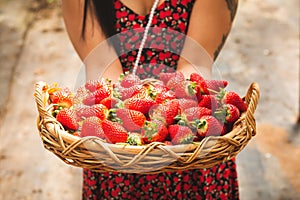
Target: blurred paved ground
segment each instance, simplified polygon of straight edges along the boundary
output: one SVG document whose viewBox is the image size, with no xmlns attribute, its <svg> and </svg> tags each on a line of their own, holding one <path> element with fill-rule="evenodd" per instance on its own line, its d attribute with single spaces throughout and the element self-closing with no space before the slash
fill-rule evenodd
<svg viewBox="0 0 300 200">
<path fill-rule="evenodd" d="M 261 99 L 256 114 L 258 125 L 258 134 L 237 157 L 241 199 L 245 200 L 260 199 L 300 199 L 300 133 L 291 130 L 298 114 L 299 76 L 299 1 L 295 0 L 284 1 L 274 0 L 245 0 L 240 2 L 238 14 L 231 34 L 216 64 L 215 76 L 229 80 L 231 88 L 243 95 L 252 81 L 257 81 L 261 87 Z M 79 200 L 81 192 L 81 170 L 64 164 L 51 153 L 44 150 L 38 135 L 35 124 L 37 113 L 33 97 L 34 83 L 40 80 L 50 83 L 55 82 L 72 87 L 76 80 L 81 64 L 68 39 L 61 17 L 59 7 L 55 4 L 45 9 L 33 0 L 0 0 L 0 81 L 0 199 L 7 200 L 41 200 L 67 199 Z"/>
</svg>

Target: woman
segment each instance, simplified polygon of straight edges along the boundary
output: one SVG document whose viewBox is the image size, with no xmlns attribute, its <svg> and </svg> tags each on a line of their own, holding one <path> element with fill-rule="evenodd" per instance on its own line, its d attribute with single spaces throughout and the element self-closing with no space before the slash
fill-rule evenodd
<svg viewBox="0 0 300 200">
<path fill-rule="evenodd" d="M 184 41 L 180 34 L 185 35 L 200 46 L 204 48 L 212 60 L 216 59 L 230 31 L 237 7 L 237 0 L 160 0 L 155 10 L 149 34 L 150 43 L 158 45 L 144 48 L 139 64 L 144 66 L 136 72 L 142 77 L 156 76 L 161 72 L 176 70 L 188 75 L 195 70 L 187 59 L 181 55 L 186 52 L 196 52 L 191 49 L 192 44 Z M 86 63 L 86 73 L 87 79 L 95 79 L 99 77 L 99 71 L 105 71 L 100 75 L 116 80 L 121 72 L 132 70 L 143 34 L 138 34 L 134 43 L 132 34 L 132 30 L 138 32 L 144 29 L 149 19 L 149 14 L 154 0 L 107 0 L 103 1 L 91 0 L 62 0 L 63 15 L 69 36 L 80 58 L 85 62 L 87 57 L 94 57 L 90 54 L 101 42 L 104 54 L 97 54 L 98 63 L 110 57 L 117 57 L 105 70 Z M 88 170 L 84 170 L 83 199 L 203 199 L 239 199 L 235 160 L 231 160 L 223 164 L 218 165 L 209 169 L 182 171 L 174 173 L 165 173 L 150 175 L 118 173 L 98 173 Z M 201 68 L 201 72 L 207 79 L 211 78 L 211 66 L 207 65 Z M 155 32 L 157 28 L 173 30 L 172 37 L 168 37 L 164 31 Z M 105 42 L 116 34 L 122 35 L 111 42 Z M 158 46 L 162 40 L 164 46 Z M 197 60 L 197 56 L 190 56 Z M 100 64 L 96 66 L 104 66 Z"/>
</svg>

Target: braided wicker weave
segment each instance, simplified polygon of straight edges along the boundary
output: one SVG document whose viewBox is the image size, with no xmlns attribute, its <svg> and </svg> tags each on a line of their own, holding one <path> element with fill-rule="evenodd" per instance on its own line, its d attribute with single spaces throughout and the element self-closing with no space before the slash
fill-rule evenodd
<svg viewBox="0 0 300 200">
<path fill-rule="evenodd" d="M 135 146 L 114 144 L 110 144 L 96 137 L 86 137 L 82 138 L 72 135 L 65 131 L 62 125 L 51 115 L 52 105 L 47 104 L 49 98 L 45 92 L 46 82 L 37 82 L 35 90 L 35 98 L 39 115 L 37 122 L 38 131 L 45 148 L 53 153 L 66 163 L 77 167 L 86 168 L 97 171 L 114 171 L 130 173 L 158 173 L 162 172 L 211 167 L 234 157 L 242 150 L 256 133 L 256 124 L 254 116 L 254 112 L 257 106 L 260 93 L 259 86 L 256 82 L 251 84 L 244 99 L 248 106 L 248 110 L 242 114 L 240 118 L 235 123 L 232 131 L 223 136 L 212 136 L 204 138 L 201 142 L 185 145 L 168 146 L 162 143 L 155 142 L 144 146 Z"/>
</svg>

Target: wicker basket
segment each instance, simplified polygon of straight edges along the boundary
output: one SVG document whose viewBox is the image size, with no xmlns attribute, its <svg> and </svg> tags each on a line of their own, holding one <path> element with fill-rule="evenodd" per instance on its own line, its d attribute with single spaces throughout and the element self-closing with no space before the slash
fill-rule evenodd
<svg viewBox="0 0 300 200">
<path fill-rule="evenodd" d="M 52 105 L 47 104 L 48 97 L 44 90 L 46 82 L 37 82 L 35 90 L 35 98 L 39 114 L 37 125 L 40 136 L 46 149 L 52 152 L 67 164 L 100 172 L 109 171 L 114 171 L 130 173 L 160 173 L 160 172 L 207 168 L 226 161 L 236 156 L 247 144 L 256 133 L 256 124 L 254 116 L 254 112 L 257 106 L 260 92 L 258 83 L 252 83 L 249 88 L 244 100 L 248 105 L 248 110 L 241 115 L 234 125 L 233 130 L 224 136 L 212 136 L 204 138 L 201 142 L 185 145 L 168 146 L 162 143 L 156 142 L 142 146 L 135 146 L 114 144 L 110 144 L 96 137 L 86 137 L 82 138 L 72 135 L 65 131 L 62 125 L 51 115 Z"/>
</svg>

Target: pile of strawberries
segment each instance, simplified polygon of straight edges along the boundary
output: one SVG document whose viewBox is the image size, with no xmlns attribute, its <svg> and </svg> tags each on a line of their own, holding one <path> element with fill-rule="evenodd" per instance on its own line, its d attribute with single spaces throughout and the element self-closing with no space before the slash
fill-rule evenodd
<svg viewBox="0 0 300 200">
<path fill-rule="evenodd" d="M 80 137 L 91 136 L 95 136 L 105 140 L 110 143 L 127 143 L 131 145 L 141 145 L 153 142 L 163 142 L 169 145 L 186 144 L 201 140 L 205 137 L 223 135 L 231 131 L 233 123 L 239 118 L 241 113 L 247 110 L 247 105 L 239 95 L 233 91 L 228 91 L 224 89 L 229 83 L 225 80 L 205 80 L 199 73 L 192 73 L 187 80 L 181 72 L 175 72 L 173 73 L 161 73 L 158 80 L 149 82 L 140 80 L 137 76 L 130 74 L 122 74 L 118 83 L 113 83 L 109 80 L 103 79 L 89 81 L 83 86 L 78 89 L 76 93 L 72 93 L 68 88 L 61 88 L 57 86 L 51 87 L 48 89 L 50 103 L 54 106 L 53 114 L 69 133 L 73 134 Z"/>
</svg>

